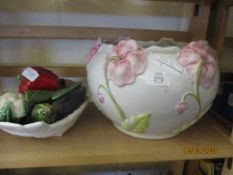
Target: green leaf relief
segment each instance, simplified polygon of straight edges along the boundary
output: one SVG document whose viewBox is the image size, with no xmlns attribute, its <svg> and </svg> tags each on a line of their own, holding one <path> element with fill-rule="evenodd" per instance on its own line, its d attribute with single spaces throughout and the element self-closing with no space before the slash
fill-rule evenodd
<svg viewBox="0 0 233 175">
<path fill-rule="evenodd" d="M 136 116 L 131 116 L 131 117 L 126 119 L 121 122 L 121 127 L 129 131 L 136 133 L 144 133 L 145 131 L 149 126 L 150 125 L 151 113 L 146 113 Z"/>
</svg>

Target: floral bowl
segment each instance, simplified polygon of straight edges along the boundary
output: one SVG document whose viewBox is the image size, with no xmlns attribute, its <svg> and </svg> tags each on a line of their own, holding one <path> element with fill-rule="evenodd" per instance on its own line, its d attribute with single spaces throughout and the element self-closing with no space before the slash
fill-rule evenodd
<svg viewBox="0 0 233 175">
<path fill-rule="evenodd" d="M 0 129 L 4 131 L 13 135 L 21 136 L 25 137 L 44 138 L 52 137 L 57 136 L 61 136 L 69 129 L 73 126 L 80 116 L 84 110 L 87 105 L 87 101 L 83 103 L 82 102 L 81 106 L 63 119 L 51 124 L 47 124 L 47 123 L 41 121 L 27 124 L 23 125 L 15 123 L 7 122 L 0 122 Z"/>
<path fill-rule="evenodd" d="M 208 45 L 207 41 L 201 40 L 188 43 L 178 42 L 168 38 L 164 38 L 157 42 L 138 42 L 132 39 L 119 41 L 115 44 L 111 43 L 102 43 L 99 38 L 94 48 L 93 46 L 87 55 L 88 62 L 87 66 L 88 76 L 88 85 L 94 102 L 101 111 L 113 122 L 114 126 L 124 133 L 138 138 L 151 139 L 161 139 L 173 137 L 185 130 L 198 121 L 208 110 L 211 106 L 217 92 L 219 81 L 219 74 L 217 56 L 215 51 Z"/>
</svg>

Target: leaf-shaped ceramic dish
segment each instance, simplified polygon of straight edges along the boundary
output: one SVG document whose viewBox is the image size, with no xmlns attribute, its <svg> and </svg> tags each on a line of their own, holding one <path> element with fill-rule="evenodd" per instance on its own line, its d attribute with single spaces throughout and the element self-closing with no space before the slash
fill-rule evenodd
<svg viewBox="0 0 233 175">
<path fill-rule="evenodd" d="M 43 138 L 45 138 L 57 136 L 61 136 L 69 129 L 73 126 L 84 110 L 87 105 L 88 102 L 86 101 L 77 109 L 74 112 L 67 116 L 63 119 L 56 122 L 52 124 L 48 124 L 44 122 L 36 122 L 24 125 L 16 124 L 17 123 L 4 122 L 0 122 L 0 128 L 4 131 L 13 135 L 28 137 Z"/>
</svg>

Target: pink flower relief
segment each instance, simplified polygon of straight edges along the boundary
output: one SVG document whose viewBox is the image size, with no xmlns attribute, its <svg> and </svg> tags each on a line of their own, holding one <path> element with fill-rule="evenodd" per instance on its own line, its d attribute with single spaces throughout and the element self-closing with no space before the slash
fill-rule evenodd
<svg viewBox="0 0 233 175">
<path fill-rule="evenodd" d="M 98 99 L 100 103 L 104 103 L 104 97 L 102 93 L 98 93 Z"/>
<path fill-rule="evenodd" d="M 209 46 L 207 41 L 201 40 L 199 41 L 194 41 L 190 43 L 180 51 L 180 54 L 177 58 L 178 63 L 183 67 L 188 76 L 191 80 L 194 80 L 198 62 L 202 59 L 204 62 L 202 70 L 201 78 L 201 82 L 200 83 L 203 87 L 207 88 L 211 86 L 213 82 L 214 77 L 217 66 L 217 55 L 215 51 Z"/>
<path fill-rule="evenodd" d="M 215 58 L 217 57 L 217 54 L 214 49 L 211 48 L 206 40 L 200 40 L 198 41 L 194 41 L 188 44 L 188 46 L 195 50 L 198 53 L 203 57 L 206 57 L 211 56 Z M 206 55 L 207 52 L 210 55 Z"/>
<path fill-rule="evenodd" d="M 116 53 L 120 56 L 124 57 L 129 52 L 134 51 L 139 49 L 137 42 L 134 40 L 121 40 L 115 48 L 116 49 Z"/>
<path fill-rule="evenodd" d="M 88 61 L 88 63 L 91 61 L 94 56 L 98 51 L 102 44 L 101 38 L 98 38 L 96 43 L 89 51 L 86 56 L 86 58 Z"/>
<path fill-rule="evenodd" d="M 116 85 L 120 87 L 131 84 L 135 81 L 137 75 L 139 75 L 143 74 L 147 66 L 147 56 L 144 50 L 145 49 L 140 48 L 135 40 L 122 40 L 114 47 L 112 52 L 108 54 L 107 60 L 108 64 L 107 75 L 108 80 L 112 80 Z"/>
<path fill-rule="evenodd" d="M 179 102 L 176 106 L 176 111 L 178 114 L 182 114 L 183 113 L 187 110 L 188 106 L 186 102 Z"/>
</svg>

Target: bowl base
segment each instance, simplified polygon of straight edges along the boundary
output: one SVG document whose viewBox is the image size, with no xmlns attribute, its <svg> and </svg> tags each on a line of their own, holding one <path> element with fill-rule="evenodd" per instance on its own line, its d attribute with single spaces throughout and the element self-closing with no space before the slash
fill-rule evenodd
<svg viewBox="0 0 233 175">
<path fill-rule="evenodd" d="M 113 123 L 114 126 L 119 130 L 125 134 L 129 136 L 131 136 L 137 138 L 144 139 L 155 140 L 166 139 L 174 137 L 180 133 L 173 133 L 157 134 L 143 134 L 131 132 L 125 129 L 120 126 Z"/>
</svg>

